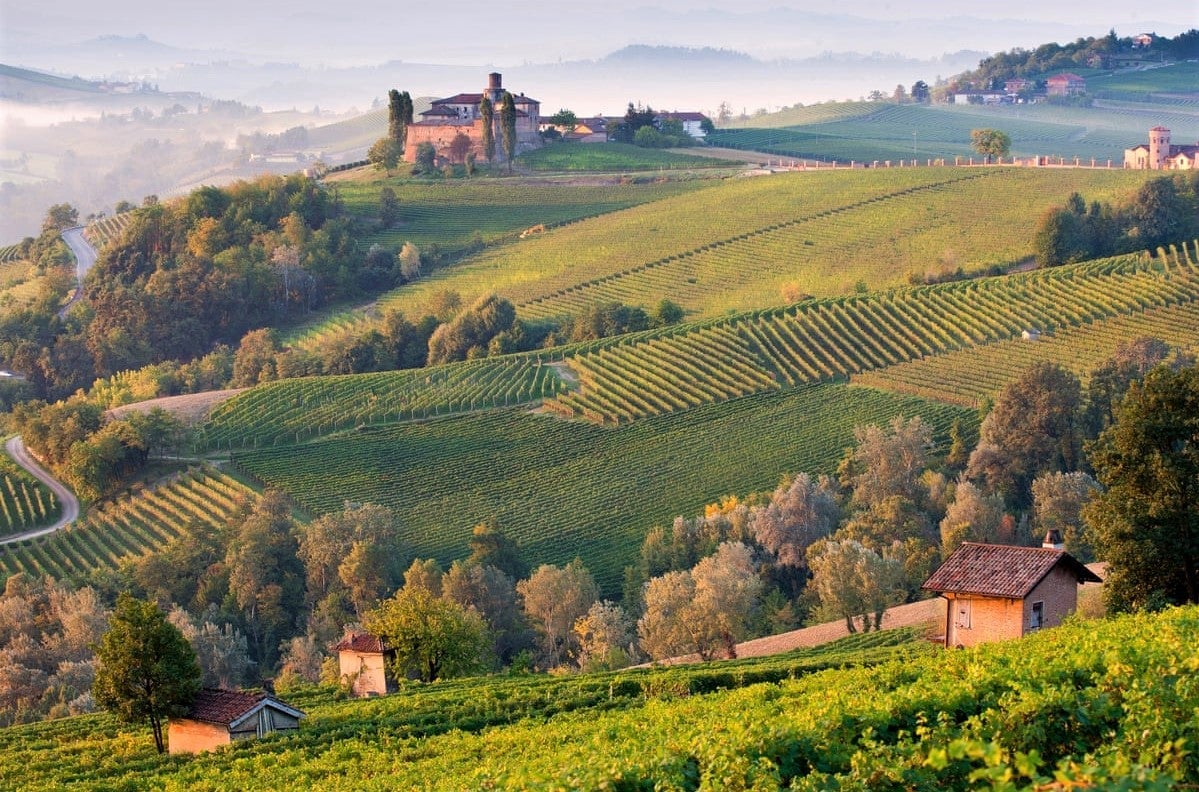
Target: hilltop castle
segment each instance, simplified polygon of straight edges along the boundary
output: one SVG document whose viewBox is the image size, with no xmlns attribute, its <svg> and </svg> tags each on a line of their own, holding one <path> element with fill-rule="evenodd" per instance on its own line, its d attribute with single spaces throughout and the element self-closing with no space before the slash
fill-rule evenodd
<svg viewBox="0 0 1199 792">
<path fill-rule="evenodd" d="M 479 113 L 479 106 L 484 96 L 488 97 L 494 109 L 495 162 L 505 161 L 500 124 L 500 105 L 504 92 L 501 73 L 490 73 L 486 90 L 481 93 L 462 93 L 434 101 L 430 109 L 421 113 L 421 120 L 409 125 L 404 155 L 405 161 L 414 162 L 417 145 L 427 142 L 433 145 L 439 157 L 450 159 L 450 142 L 461 133 L 471 140 L 470 149 L 481 163 L 486 161 L 483 145 L 483 122 Z M 516 152 L 521 153 L 541 146 L 539 102 L 522 94 L 513 94 L 516 111 Z"/>
<path fill-rule="evenodd" d="M 1171 145 L 1170 140 L 1170 130 L 1160 125 L 1149 130 L 1149 144 L 1140 144 L 1125 151 L 1124 167 L 1132 169 L 1187 170 L 1199 168 L 1199 145 Z"/>
</svg>

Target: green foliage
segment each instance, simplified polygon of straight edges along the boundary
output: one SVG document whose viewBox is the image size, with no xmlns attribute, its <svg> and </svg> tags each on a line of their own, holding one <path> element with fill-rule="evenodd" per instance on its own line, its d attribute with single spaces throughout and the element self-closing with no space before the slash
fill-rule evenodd
<svg viewBox="0 0 1199 792">
<path fill-rule="evenodd" d="M 364 618 L 367 629 L 383 638 L 386 643 L 395 650 L 394 667 L 397 678 L 413 676 L 425 682 L 468 675 L 483 668 L 489 643 L 486 625 L 479 614 L 447 599 L 442 598 L 421 586 L 406 586 Z"/>
<path fill-rule="evenodd" d="M 7 458 L 0 458 L 0 538 L 52 523 L 60 516 L 62 506 L 53 493 L 43 484 Z"/>
<path fill-rule="evenodd" d="M 647 527 L 696 510 L 724 495 L 773 488 L 781 475 L 798 470 L 831 472 L 858 424 L 884 423 L 896 415 L 921 415 L 941 439 L 954 417 L 968 419 L 964 410 L 869 390 L 828 384 L 760 394 L 639 421 L 614 429 L 561 420 L 514 409 L 480 412 L 453 418 L 361 430 L 308 443 L 234 454 L 235 463 L 261 480 L 282 488 L 315 514 L 340 510 L 345 500 L 382 504 L 394 510 L 416 557 L 435 557 L 443 564 L 464 554 L 473 526 L 494 517 L 531 563 L 566 563 L 578 553 L 607 597 L 619 591 L 622 568 L 633 561 Z"/>
<path fill-rule="evenodd" d="M 110 619 L 109 628 L 95 649 L 98 666 L 92 689 L 97 705 L 112 712 L 121 720 L 128 723 L 151 722 L 158 753 L 164 752 L 162 720 L 184 714 L 201 685 L 201 671 L 194 652 L 179 630 L 167 621 L 165 616 L 153 602 L 143 602 L 122 593 Z"/>
<path fill-rule="evenodd" d="M 971 129 L 971 145 L 974 151 L 985 156 L 988 163 L 992 157 L 1001 158 L 1008 155 L 1011 149 L 1011 140 L 1007 133 L 999 130 L 987 128 Z"/>
<path fill-rule="evenodd" d="M 678 170 L 727 168 L 740 166 L 737 162 L 674 152 L 650 150 L 626 143 L 610 142 L 593 144 L 568 144 L 548 146 L 520 155 L 521 164 L 535 171 L 620 172 L 651 170 Z"/>
</svg>

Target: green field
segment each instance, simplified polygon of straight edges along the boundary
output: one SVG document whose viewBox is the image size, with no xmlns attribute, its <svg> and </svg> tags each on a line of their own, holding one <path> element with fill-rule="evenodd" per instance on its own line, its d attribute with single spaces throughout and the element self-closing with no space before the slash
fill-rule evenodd
<svg viewBox="0 0 1199 792">
<path fill-rule="evenodd" d="M 360 790 L 424 789 L 799 790 L 838 789 L 1185 789 L 1199 783 L 1199 762 L 1191 748 L 1199 721 L 1199 687 L 1194 684 L 1199 613 L 1191 607 L 1101 621 L 1079 621 L 1014 641 L 951 653 L 911 644 L 912 633 L 873 633 L 789 656 L 700 666 L 567 677 L 502 677 L 420 686 L 372 700 L 335 702 L 326 690 L 285 697 L 308 714 L 297 733 L 241 743 L 197 757 L 156 755 L 148 727 L 122 726 L 108 716 L 92 715 L 6 729 L 7 749 L 0 758 L 0 786 L 46 789 L 343 789 L 349 776 Z"/>
<path fill-rule="evenodd" d="M 628 144 L 610 142 L 593 144 L 564 143 L 552 144 L 522 155 L 517 160 L 519 165 L 534 171 L 569 172 L 615 172 L 690 169 L 702 169 L 726 167 L 739 168 L 743 163 L 722 160 L 679 152 L 644 148 Z"/>
<path fill-rule="evenodd" d="M 97 569 L 112 569 L 161 549 L 173 540 L 192 531 L 197 524 L 221 529 L 242 498 L 253 496 L 253 491 L 232 477 L 207 466 L 164 481 L 156 486 L 104 504 L 91 510 L 85 517 L 65 529 L 44 537 L 0 546 L 0 580 L 21 572 L 37 577 L 48 576 L 62 580 L 85 575 Z"/>
<path fill-rule="evenodd" d="M 341 509 L 345 501 L 381 503 L 397 511 L 402 541 L 415 555 L 447 561 L 464 556 L 473 525 L 494 517 L 533 563 L 564 563 L 579 555 L 610 597 L 618 593 L 623 566 L 632 562 L 647 530 L 680 514 L 693 514 L 721 496 L 773 488 L 784 473 L 832 471 L 859 424 L 884 423 L 898 415 L 922 415 L 943 437 L 953 418 L 972 418 L 966 410 L 834 383 L 761 394 L 644 420 L 614 430 L 511 408 L 358 431 L 299 445 L 234 454 L 237 466 L 270 486 L 281 488 L 314 514 Z"/>
<path fill-rule="evenodd" d="M 885 171 L 806 172 L 724 181 L 494 247 L 379 298 L 378 308 L 397 308 L 412 316 L 424 313 L 433 295 L 448 289 L 460 293 L 465 303 L 492 291 L 517 303 L 520 316 L 535 319 L 579 312 L 583 307 L 613 300 L 650 307 L 667 295 L 696 318 L 786 304 L 797 294 L 824 296 L 852 293 L 860 281 L 875 289 L 903 284 L 910 277 L 1011 265 L 1032 256 L 1032 232 L 1039 213 L 1078 190 L 1090 199 L 1111 200 L 1129 193 L 1146 178 L 1145 173 L 1078 169 L 1009 169 L 899 168 Z M 347 312 L 291 336 L 291 342 L 306 345 L 327 329 L 367 328 L 362 312 Z"/>
</svg>

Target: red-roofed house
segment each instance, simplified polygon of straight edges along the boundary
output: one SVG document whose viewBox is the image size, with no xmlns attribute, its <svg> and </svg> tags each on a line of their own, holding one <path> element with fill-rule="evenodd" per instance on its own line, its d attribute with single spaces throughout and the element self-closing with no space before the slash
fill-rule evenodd
<svg viewBox="0 0 1199 792">
<path fill-rule="evenodd" d="M 378 637 L 367 634 L 354 634 L 346 637 L 333 648 L 338 655 L 340 677 L 350 680 L 353 694 L 359 697 L 382 695 L 393 692 L 397 689 L 389 662 L 395 652 Z"/>
<path fill-rule="evenodd" d="M 1084 78 L 1071 72 L 1066 72 L 1049 77 L 1046 81 L 1046 91 L 1048 96 L 1070 96 L 1085 93 L 1086 85 Z"/>
<path fill-rule="evenodd" d="M 960 546 L 923 585 L 924 589 L 939 593 L 947 600 L 945 646 L 965 647 L 991 641 L 1022 637 L 1030 632 L 1057 625 L 1076 608 L 1078 587 L 1083 582 L 1103 582 L 1082 563 L 1061 549 L 1060 538 L 1048 535 L 1042 547 L 1021 547 L 967 542 Z"/>
<path fill-rule="evenodd" d="M 195 753 L 211 750 L 238 740 L 256 739 L 277 731 L 296 730 L 305 714 L 268 694 L 216 689 L 203 689 L 197 696 L 186 715 L 168 720 L 168 741 L 170 753 Z"/>
</svg>

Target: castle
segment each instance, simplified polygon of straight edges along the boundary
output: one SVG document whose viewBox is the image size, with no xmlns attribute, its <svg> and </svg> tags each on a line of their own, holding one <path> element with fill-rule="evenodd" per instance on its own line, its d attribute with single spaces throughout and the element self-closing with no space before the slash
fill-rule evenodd
<svg viewBox="0 0 1199 792">
<path fill-rule="evenodd" d="M 484 123 L 480 116 L 479 106 L 485 95 L 493 106 L 493 126 L 496 162 L 505 161 L 500 123 L 500 106 L 504 92 L 501 73 L 490 73 L 486 90 L 481 93 L 462 93 L 434 101 L 430 109 L 421 113 L 421 119 L 409 125 L 404 155 L 406 161 L 415 162 L 416 147 L 425 142 L 433 145 L 439 158 L 450 160 L 450 144 L 461 133 L 470 139 L 470 148 L 479 162 L 486 162 L 483 140 Z M 513 95 L 516 112 L 516 150 L 518 154 L 541 146 L 539 102 L 522 94 Z"/>
<path fill-rule="evenodd" d="M 1140 144 L 1125 151 L 1124 167 L 1131 169 L 1179 170 L 1187 170 L 1199 168 L 1199 145 L 1171 145 L 1170 140 L 1170 130 L 1158 125 L 1150 130 L 1148 144 Z"/>
</svg>

